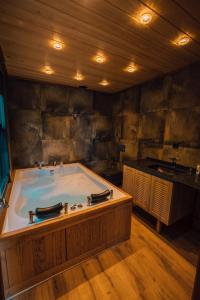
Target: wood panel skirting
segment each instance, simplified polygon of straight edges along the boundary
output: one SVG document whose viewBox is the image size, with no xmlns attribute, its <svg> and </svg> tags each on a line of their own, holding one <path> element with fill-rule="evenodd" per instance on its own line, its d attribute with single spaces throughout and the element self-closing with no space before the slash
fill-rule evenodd
<svg viewBox="0 0 200 300">
<path fill-rule="evenodd" d="M 2 268 L 5 297 L 11 296 L 18 292 L 51 276 L 79 262 L 87 257 L 121 241 L 128 239 L 130 235 L 131 220 L 132 202 L 129 200 L 120 204 L 101 209 L 98 213 L 94 210 L 92 214 L 75 222 L 73 221 L 73 217 L 66 220 L 65 227 L 63 223 L 56 223 L 57 226 L 53 226 L 51 230 L 43 231 L 41 233 L 30 231 L 21 236 L 20 235 L 6 238 L 0 241 L 1 268 Z"/>
</svg>

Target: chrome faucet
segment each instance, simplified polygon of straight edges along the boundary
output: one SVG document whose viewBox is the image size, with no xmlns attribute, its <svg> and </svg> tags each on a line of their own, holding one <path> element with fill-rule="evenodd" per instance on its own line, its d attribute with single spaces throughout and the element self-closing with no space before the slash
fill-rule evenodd
<svg viewBox="0 0 200 300">
<path fill-rule="evenodd" d="M 40 169 L 42 169 L 43 165 L 44 167 L 44 162 L 42 161 L 38 161 L 40 162 L 35 162 L 35 166 L 36 166 Z"/>
<path fill-rule="evenodd" d="M 5 197 L 1 198 L 0 199 L 0 208 L 8 208 L 9 206 L 8 202 L 6 201 Z"/>
<path fill-rule="evenodd" d="M 171 157 L 170 159 L 174 165 L 175 163 L 176 165 L 177 159 L 176 157 Z"/>
<path fill-rule="evenodd" d="M 178 159 L 175 157 L 171 157 L 170 160 L 172 161 L 172 165 L 175 169 L 176 168 L 177 162 Z"/>
</svg>

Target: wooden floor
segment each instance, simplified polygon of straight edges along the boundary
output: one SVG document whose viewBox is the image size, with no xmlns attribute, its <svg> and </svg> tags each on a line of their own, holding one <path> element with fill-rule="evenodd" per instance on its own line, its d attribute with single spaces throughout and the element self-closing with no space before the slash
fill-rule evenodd
<svg viewBox="0 0 200 300">
<path fill-rule="evenodd" d="M 171 300 L 190 300 L 191 296 L 195 273 L 195 267 L 177 253 L 166 243 L 145 226 L 136 218 L 132 216 L 132 232 L 130 240 L 104 251 L 98 255 L 65 272 L 54 277 L 19 296 L 12 299 L 17 300 L 66 300 L 90 300 L 97 299 L 101 300 L 108 299 L 113 300 L 117 299 L 128 300 L 162 300 L 166 299 Z"/>
<path fill-rule="evenodd" d="M 200 237 L 199 230 L 195 229 L 193 225 L 193 216 L 188 217 L 184 218 L 169 226 L 165 226 L 163 223 L 162 231 L 161 235 L 158 236 L 171 247 L 182 256 L 184 257 L 195 266 L 197 266 L 198 259 L 200 247 Z M 156 219 L 138 207 L 134 207 L 134 217 L 138 218 L 138 220 L 156 234 Z"/>
</svg>

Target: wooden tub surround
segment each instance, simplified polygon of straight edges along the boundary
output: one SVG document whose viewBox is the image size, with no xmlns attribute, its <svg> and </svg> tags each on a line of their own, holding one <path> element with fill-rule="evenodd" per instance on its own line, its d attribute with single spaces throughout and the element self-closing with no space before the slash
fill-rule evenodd
<svg viewBox="0 0 200 300">
<path fill-rule="evenodd" d="M 73 265 L 74 265 L 106 248 L 130 238 L 132 203 L 132 197 L 125 193 L 125 197 L 115 200 L 105 202 L 97 206 L 90 207 L 83 211 L 78 211 L 71 214 L 67 214 L 60 218 L 52 219 L 36 225 L 36 224 L 14 231 L 2 233 L 3 219 L 1 219 L 0 254 L 1 260 L 1 276 L 3 284 L 4 298 L 10 297 L 26 288 L 30 287 Z M 5 218 L 5 212 L 2 217 Z"/>
<path fill-rule="evenodd" d="M 71 268 L 59 274 L 23 293 L 11 299 L 13 300 L 190 300 L 191 298 L 195 272 L 195 267 L 182 256 L 175 251 L 172 246 L 143 223 L 133 214 L 131 236 L 129 240 L 107 249 Z M 192 249 L 188 249 L 189 254 Z M 194 300 L 198 300 L 200 298 L 194 298 Z"/>
</svg>

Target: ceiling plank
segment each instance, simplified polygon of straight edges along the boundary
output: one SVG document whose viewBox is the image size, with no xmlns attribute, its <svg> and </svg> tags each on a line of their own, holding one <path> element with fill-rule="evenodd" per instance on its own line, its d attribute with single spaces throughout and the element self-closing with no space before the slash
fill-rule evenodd
<svg viewBox="0 0 200 300">
<path fill-rule="evenodd" d="M 129 16 L 133 16 L 137 15 L 137 12 L 142 11 L 150 7 L 155 13 L 155 21 L 147 27 L 144 27 L 149 29 L 150 34 L 155 34 L 155 39 L 159 39 L 162 44 L 163 42 L 169 51 L 173 49 L 174 50 L 181 55 L 185 54 L 187 51 L 191 55 L 196 55 L 197 58 L 199 58 L 200 52 L 200 44 L 195 42 L 191 43 L 186 47 L 179 48 L 173 47 L 171 42 L 180 34 L 184 31 L 170 21 L 169 18 L 164 17 L 165 12 L 165 8 L 171 0 L 167 1 L 162 1 L 166 3 L 162 5 L 165 7 L 157 8 L 157 1 L 152 1 L 146 2 L 149 0 L 128 0 L 124 1 L 116 0 L 107 0 L 113 7 L 117 8 Z M 182 11 L 178 9 L 177 15 L 181 16 Z M 153 3 L 147 6 L 146 3 Z M 196 24 L 196 31 L 198 26 Z M 184 16 L 181 17 L 184 19 Z M 159 4 L 160 0 L 158 0 Z M 157 38 L 156 37 L 157 34 Z"/>
<path fill-rule="evenodd" d="M 200 12 L 199 1 L 197 0 L 189 0 L 191 1 L 185 0 L 173 0 L 173 1 L 188 13 L 199 25 L 200 23 Z"/>
<path fill-rule="evenodd" d="M 192 37 L 194 42 L 198 43 L 198 46 L 200 46 L 200 23 L 194 18 L 181 6 L 173 0 L 167 0 L 169 1 L 162 0 L 158 0 L 154 1 L 150 0 L 139 0 L 140 2 L 145 4 L 148 7 L 152 9 L 165 20 L 170 24 L 179 30 L 180 32 L 187 33 L 191 34 Z"/>
<path fill-rule="evenodd" d="M 9 74 L 33 79 L 37 81 L 37 75 L 40 80 L 55 82 L 77 86 L 81 83 L 72 79 L 77 69 L 85 74 L 84 84 L 93 89 L 102 90 L 99 82 L 102 78 L 106 78 L 112 83 L 104 89 L 109 92 L 117 91 L 178 69 L 200 59 L 200 24 L 188 9 L 181 7 L 177 0 L 166 1 L 162 0 L 155 1 L 151 0 L 97 0 L 93 1 L 81 0 L 61 0 L 57 1 L 51 0 L 9 0 L 1 1 L 0 18 L 0 40 L 6 59 L 6 63 Z M 134 16 L 145 7 L 153 11 L 154 21 L 148 26 L 142 26 L 135 22 Z M 193 33 L 193 42 L 181 48 L 174 47 L 171 42 L 177 35 L 187 30 Z M 62 51 L 56 51 L 50 47 L 49 42 L 54 38 L 60 38 L 66 45 Z M 92 59 L 99 49 L 106 54 L 107 62 L 101 65 L 95 63 Z M 139 67 L 137 72 L 130 74 L 123 71 L 130 61 L 134 61 Z M 50 64 L 55 71 L 52 76 L 48 76 L 40 71 L 44 64 Z"/>
<path fill-rule="evenodd" d="M 124 56 L 127 60 L 127 62 L 132 58 L 138 62 L 138 57 L 142 63 L 150 61 L 153 56 L 155 64 L 163 65 L 165 67 L 179 63 L 181 64 L 186 61 L 190 61 L 191 55 L 185 52 L 181 55 L 181 53 L 177 53 L 177 49 L 171 46 L 169 51 L 165 51 L 166 47 L 159 42 L 157 42 L 156 47 L 148 46 L 154 42 L 150 39 L 144 43 L 144 38 L 138 37 L 138 35 L 130 36 L 127 30 L 121 32 L 117 29 L 117 36 L 115 36 L 116 28 L 112 32 L 108 33 L 102 28 L 105 23 L 104 18 L 95 30 L 94 24 L 88 25 L 75 18 L 60 12 L 61 10 L 56 12 L 51 8 L 45 5 L 38 5 L 36 1 L 31 1 L 32 6 L 28 6 L 29 2 L 18 0 L 16 7 L 8 5 L 13 0 L 7 0 L 6 5 L 4 5 L 3 12 L 0 19 L 5 22 L 9 22 L 10 18 L 6 13 L 12 14 L 18 17 L 15 22 L 16 26 L 21 23 L 21 30 L 26 30 L 30 29 L 30 33 L 34 32 L 39 35 L 42 30 L 46 36 L 46 46 L 48 46 L 48 40 L 53 38 L 52 37 L 56 34 L 69 41 L 69 45 L 72 40 L 76 39 L 81 43 L 89 45 L 96 48 L 95 51 L 100 49 L 106 52 L 113 48 L 114 53 L 118 48 L 121 52 L 125 52 Z M 110 29 L 110 23 L 105 27 Z M 157 55 L 158 52 L 164 55 Z M 69 9 L 69 3 L 66 8 Z M 61 0 L 57 3 L 61 4 Z M 67 26 L 67 28 L 65 24 L 71 24 Z M 193 59 L 197 59 L 195 55 Z"/>
</svg>

